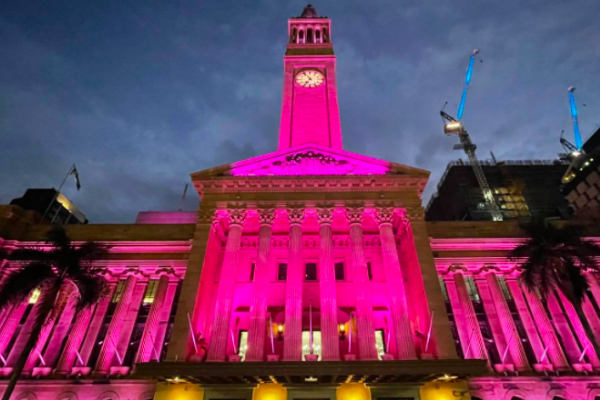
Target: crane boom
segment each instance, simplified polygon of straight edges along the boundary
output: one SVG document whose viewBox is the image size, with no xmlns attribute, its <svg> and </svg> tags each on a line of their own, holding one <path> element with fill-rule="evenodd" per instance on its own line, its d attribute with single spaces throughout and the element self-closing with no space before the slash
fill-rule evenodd
<svg viewBox="0 0 600 400">
<path fill-rule="evenodd" d="M 476 48 L 471 55 L 465 79 L 465 84 L 461 98 L 457 114 L 457 118 L 460 122 L 463 116 L 466 99 L 470 82 L 472 75 L 475 58 L 479 51 Z"/>
<path fill-rule="evenodd" d="M 576 87 L 571 87 L 568 89 L 570 104 L 570 109 L 573 123 L 575 142 L 575 147 L 579 150 L 581 149 L 583 144 L 578 123 L 578 113 L 573 93 L 574 93 Z"/>
</svg>

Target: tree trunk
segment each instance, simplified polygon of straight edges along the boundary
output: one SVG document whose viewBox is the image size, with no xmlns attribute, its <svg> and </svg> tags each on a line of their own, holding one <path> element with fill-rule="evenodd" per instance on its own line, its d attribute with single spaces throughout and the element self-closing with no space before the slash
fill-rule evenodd
<svg viewBox="0 0 600 400">
<path fill-rule="evenodd" d="M 23 350 L 16 363 L 11 374 L 10 379 L 3 395 L 2 400 L 10 400 L 10 399 L 31 352 L 34 348 L 45 323 L 56 303 L 58 294 L 60 290 L 60 284 L 55 287 L 51 287 L 47 289 L 51 293 L 43 297 L 54 299 L 48 304 L 41 304 L 39 312 L 30 335 Z M 43 301 L 41 295 L 39 301 Z"/>
<path fill-rule="evenodd" d="M 597 356 L 600 358 L 600 347 L 595 337 L 592 329 L 583 311 L 582 304 L 581 302 L 573 302 L 573 305 L 585 331 L 587 337 L 595 351 Z"/>
</svg>

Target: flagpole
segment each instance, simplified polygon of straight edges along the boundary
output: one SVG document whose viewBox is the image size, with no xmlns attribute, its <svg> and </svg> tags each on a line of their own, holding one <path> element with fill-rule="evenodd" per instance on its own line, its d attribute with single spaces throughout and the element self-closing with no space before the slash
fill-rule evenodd
<svg viewBox="0 0 600 400">
<path fill-rule="evenodd" d="M 52 206 L 58 197 L 62 188 L 75 166 L 75 164 L 72 164 L 64 178 L 57 192 L 48 206 L 46 210 L 42 216 L 40 223 L 42 223 L 42 222 L 50 210 Z"/>
</svg>

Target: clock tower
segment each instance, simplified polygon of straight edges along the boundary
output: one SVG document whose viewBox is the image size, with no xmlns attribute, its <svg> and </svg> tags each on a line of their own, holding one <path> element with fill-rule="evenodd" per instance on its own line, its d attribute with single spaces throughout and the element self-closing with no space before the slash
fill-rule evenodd
<svg viewBox="0 0 600 400">
<path fill-rule="evenodd" d="M 319 17 L 314 7 L 308 4 L 300 16 L 288 20 L 288 35 L 289 39 L 284 59 L 284 84 L 279 143 L 279 150 L 283 150 L 301 145 L 311 143 L 342 150 L 342 139 L 337 94 L 335 68 L 335 57 L 331 41 L 331 20 L 325 17 Z"/>
</svg>

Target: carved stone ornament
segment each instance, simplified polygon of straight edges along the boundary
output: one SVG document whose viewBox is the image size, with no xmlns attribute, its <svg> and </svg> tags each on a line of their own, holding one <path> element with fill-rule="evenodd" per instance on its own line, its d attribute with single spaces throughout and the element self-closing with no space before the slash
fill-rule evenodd
<svg viewBox="0 0 600 400">
<path fill-rule="evenodd" d="M 229 209 L 227 210 L 230 220 L 230 225 L 236 225 L 243 226 L 246 216 L 246 210 L 244 209 Z"/>
<path fill-rule="evenodd" d="M 295 208 L 289 207 L 291 208 L 287 208 L 287 212 L 289 220 L 291 225 L 296 225 L 300 224 L 301 225 L 304 219 L 305 209 L 303 208 Z"/>
<path fill-rule="evenodd" d="M 332 220 L 333 214 L 335 210 L 333 207 L 320 207 L 316 209 L 317 216 L 319 224 L 331 224 Z"/>
<path fill-rule="evenodd" d="M 261 225 L 272 225 L 276 217 L 275 209 L 271 208 L 260 208 L 256 211 L 258 211 L 259 221 Z"/>
<path fill-rule="evenodd" d="M 293 154 L 266 160 L 262 162 L 235 168 L 232 172 L 234 176 L 274 176 L 297 175 L 382 175 L 387 173 L 390 169 L 388 166 L 378 165 L 336 155 L 332 155 L 308 150 Z"/>
<path fill-rule="evenodd" d="M 393 220 L 394 212 L 394 208 L 392 207 L 377 207 L 375 210 L 375 218 L 378 224 L 381 225 L 387 223 L 391 224 Z"/>
<path fill-rule="evenodd" d="M 350 224 L 362 224 L 364 212 L 364 208 L 362 207 L 347 207 L 346 209 L 346 213 L 347 219 Z"/>
</svg>

